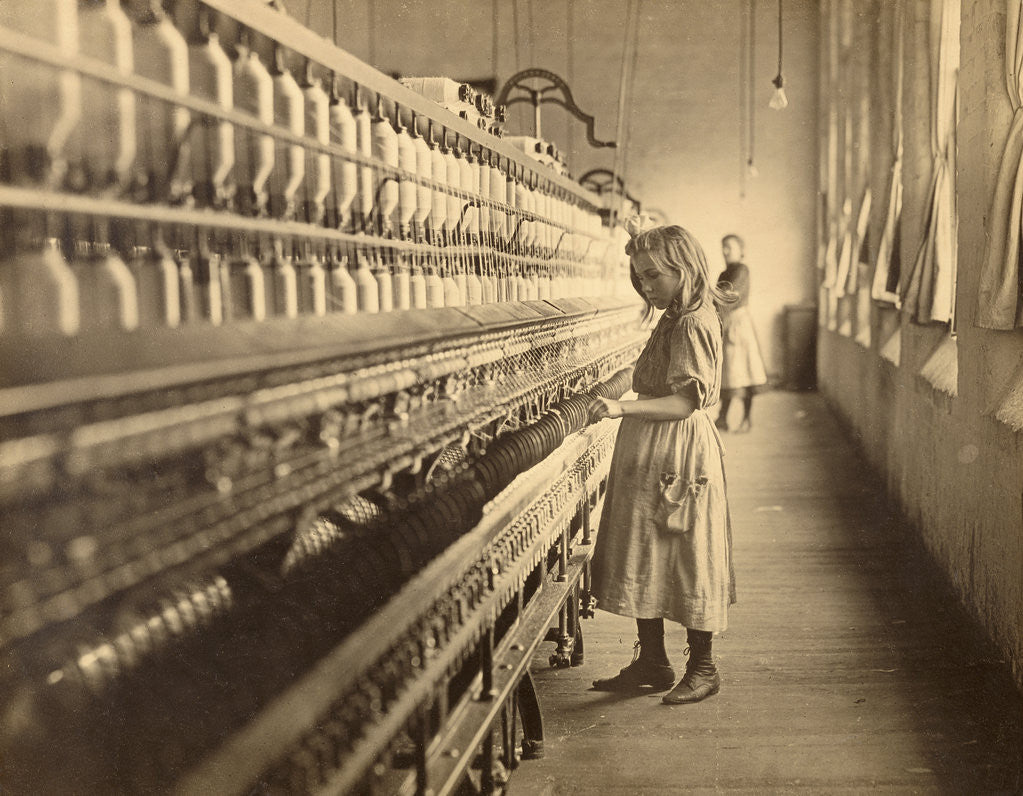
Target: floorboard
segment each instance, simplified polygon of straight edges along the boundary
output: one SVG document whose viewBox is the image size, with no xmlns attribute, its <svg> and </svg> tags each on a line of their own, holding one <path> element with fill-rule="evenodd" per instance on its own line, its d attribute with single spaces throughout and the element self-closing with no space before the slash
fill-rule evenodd
<svg viewBox="0 0 1023 796">
<path fill-rule="evenodd" d="M 613 674 L 631 659 L 635 630 L 634 621 L 602 612 L 584 623 L 586 661 L 575 669 L 549 669 L 545 644 L 532 662 L 545 714 L 546 758 L 522 762 L 511 779 L 510 792 L 528 795 L 722 793 L 1020 793 L 1023 738 L 1021 703 L 1004 664 L 978 636 L 906 528 L 884 502 L 876 476 L 865 469 L 818 394 L 778 393 L 757 397 L 753 432 L 725 435 L 739 602 L 731 609 L 729 629 L 715 638 L 714 649 L 724 683 L 720 694 L 696 705 L 671 707 L 660 704 L 660 694 L 613 695 L 589 690 L 591 680 Z M 684 667 L 684 630 L 672 625 L 667 631 L 668 652 L 679 673 Z"/>
</svg>

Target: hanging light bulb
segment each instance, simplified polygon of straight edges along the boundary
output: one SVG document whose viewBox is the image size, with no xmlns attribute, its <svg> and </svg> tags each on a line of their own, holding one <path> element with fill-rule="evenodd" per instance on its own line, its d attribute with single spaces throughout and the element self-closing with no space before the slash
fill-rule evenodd
<svg viewBox="0 0 1023 796">
<path fill-rule="evenodd" d="M 781 110 L 787 107 L 788 101 L 784 89 L 784 83 L 782 74 L 783 52 L 782 0 L 778 0 L 778 67 L 776 77 L 772 80 L 775 90 L 769 102 L 769 107 L 774 110 Z"/>
<path fill-rule="evenodd" d="M 759 171 L 752 157 L 750 157 L 747 162 L 747 173 L 750 178 L 757 178 L 759 175 Z"/>
<path fill-rule="evenodd" d="M 780 72 L 771 82 L 775 86 L 775 90 L 769 102 L 769 108 L 776 110 L 780 110 L 786 108 L 788 104 L 787 97 L 784 88 L 784 80 Z"/>
</svg>

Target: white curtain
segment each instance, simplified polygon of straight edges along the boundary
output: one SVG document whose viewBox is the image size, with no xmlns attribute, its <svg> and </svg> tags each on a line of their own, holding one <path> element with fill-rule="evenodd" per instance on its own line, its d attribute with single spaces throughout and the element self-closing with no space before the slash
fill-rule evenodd
<svg viewBox="0 0 1023 796">
<path fill-rule="evenodd" d="M 859 208 L 856 223 L 853 232 L 853 242 L 854 252 L 850 253 L 850 265 L 846 283 L 846 293 L 850 295 L 858 293 L 860 274 L 859 264 L 865 261 L 867 237 L 872 203 L 872 193 L 868 184 L 864 189 L 859 204 Z"/>
<path fill-rule="evenodd" d="M 850 132 L 851 118 L 848 105 L 848 88 L 846 76 L 842 69 L 850 51 L 851 33 L 847 26 L 849 21 L 849 0 L 835 0 L 829 10 L 828 53 L 828 179 L 830 199 L 829 237 L 825 255 L 824 284 L 834 297 L 842 297 L 848 270 L 843 261 L 848 251 L 847 235 L 852 208 L 849 192 L 850 188 L 851 139 Z"/>
<path fill-rule="evenodd" d="M 877 254 L 871 287 L 871 298 L 885 303 L 899 305 L 900 299 L 896 289 L 900 278 L 900 230 L 903 189 L 902 175 L 903 155 L 903 129 L 902 106 L 904 66 L 903 62 L 904 44 L 903 34 L 904 24 L 903 4 L 900 0 L 892 4 L 891 74 L 893 83 L 892 102 L 892 134 L 893 152 L 884 222 L 878 244 Z"/>
<path fill-rule="evenodd" d="M 871 120 L 872 96 L 870 84 L 873 67 L 873 46 L 874 24 L 859 12 L 855 0 L 842 0 L 840 25 L 841 69 L 839 76 L 842 160 L 841 166 L 842 206 L 838 222 L 834 279 L 829 285 L 832 297 L 837 300 L 837 330 L 842 336 L 862 338 L 865 328 L 869 334 L 871 319 L 869 301 L 864 311 L 860 299 L 861 269 L 860 264 L 868 249 L 867 235 L 872 199 L 870 186 Z"/>
<path fill-rule="evenodd" d="M 829 0 L 822 14 L 822 64 L 827 64 L 821 71 L 822 95 L 825 99 L 823 111 L 823 144 L 821 148 L 822 168 L 821 180 L 827 199 L 821 224 L 822 237 L 819 264 L 821 271 L 821 325 L 833 330 L 838 325 L 835 311 L 836 301 L 833 289 L 837 283 L 839 228 L 842 210 L 839 179 L 840 165 L 839 143 L 840 121 L 839 72 L 840 56 L 839 22 L 841 0 Z"/>
<path fill-rule="evenodd" d="M 986 328 L 1008 330 L 1023 326 L 1023 267 L 1021 263 L 1021 225 L 1023 221 L 1023 0 L 1007 0 L 1005 67 L 1008 94 L 1014 113 L 999 171 L 990 217 L 991 227 L 980 276 L 976 324 Z"/>
<path fill-rule="evenodd" d="M 937 322 L 951 323 L 953 319 L 957 253 L 956 248 L 955 179 L 953 160 L 959 54 L 959 0 L 931 0 L 930 57 L 932 79 L 931 122 L 932 177 L 925 221 L 925 234 L 909 277 L 901 287 L 903 308 L 919 323 Z"/>
<path fill-rule="evenodd" d="M 836 235 L 838 242 L 838 256 L 836 262 L 833 279 L 828 285 L 837 297 L 844 297 L 847 293 L 846 288 L 853 258 L 853 226 L 851 222 L 853 211 L 853 204 L 850 197 L 846 196 L 843 202 L 842 210 Z"/>
<path fill-rule="evenodd" d="M 819 201 L 817 207 L 817 239 L 818 245 L 817 268 L 823 272 L 825 265 L 825 253 L 828 242 L 830 211 L 830 206 L 834 198 L 831 193 L 830 176 L 830 139 L 829 132 L 830 118 L 829 69 L 821 68 L 818 75 L 818 91 L 820 98 L 820 105 L 818 113 L 818 187 Z M 818 55 L 822 65 L 828 61 L 828 39 L 830 31 L 830 3 L 826 0 L 821 0 L 821 10 L 818 29 L 819 38 Z"/>
<path fill-rule="evenodd" d="M 871 264 L 862 261 L 858 267 L 860 277 L 856 300 L 857 304 L 856 313 L 857 322 L 855 338 L 856 342 L 865 347 L 869 347 L 872 342 L 872 307 L 870 289 L 870 278 Z"/>
<path fill-rule="evenodd" d="M 824 267 L 823 286 L 830 291 L 834 289 L 837 282 L 838 260 L 839 222 L 832 218 L 828 224 L 827 240 L 823 260 Z"/>
<path fill-rule="evenodd" d="M 853 26 L 852 55 L 848 71 L 849 91 L 849 123 L 847 127 L 847 148 L 850 154 L 847 163 L 848 196 L 853 199 L 855 215 L 850 214 L 849 224 L 850 244 L 849 264 L 845 276 L 844 292 L 850 296 L 858 295 L 860 282 L 860 264 L 866 255 L 868 244 L 867 237 L 872 201 L 870 178 L 872 104 L 871 77 L 876 66 L 873 54 L 874 25 L 857 14 L 850 14 Z M 863 323 L 864 319 L 857 312 L 857 323 Z M 855 4 L 851 4 L 851 10 L 855 10 Z"/>
</svg>

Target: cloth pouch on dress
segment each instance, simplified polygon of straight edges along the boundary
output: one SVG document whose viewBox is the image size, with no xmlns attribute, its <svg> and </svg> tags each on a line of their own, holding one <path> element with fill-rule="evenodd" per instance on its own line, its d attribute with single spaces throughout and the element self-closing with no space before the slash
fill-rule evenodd
<svg viewBox="0 0 1023 796">
<path fill-rule="evenodd" d="M 660 496 L 655 517 L 658 527 L 665 532 L 676 534 L 683 534 L 691 531 L 699 524 L 705 522 L 708 510 L 709 482 L 707 475 L 690 474 L 689 479 L 676 472 L 662 472 L 660 480 Z"/>
</svg>

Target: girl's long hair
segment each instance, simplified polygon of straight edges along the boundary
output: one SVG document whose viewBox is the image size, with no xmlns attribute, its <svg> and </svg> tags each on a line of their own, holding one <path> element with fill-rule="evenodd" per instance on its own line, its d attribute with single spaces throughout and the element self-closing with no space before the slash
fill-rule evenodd
<svg viewBox="0 0 1023 796">
<path fill-rule="evenodd" d="M 738 301 L 738 296 L 733 291 L 720 287 L 711 279 L 705 254 L 699 243 L 689 231 L 677 225 L 657 227 L 634 234 L 624 249 L 631 259 L 644 251 L 658 267 L 679 273 L 682 280 L 677 312 L 684 313 L 696 310 L 709 300 L 718 306 L 726 306 Z M 630 262 L 630 280 L 634 288 L 647 305 L 647 316 L 652 315 L 654 309 L 643 293 L 634 269 Z"/>
</svg>

